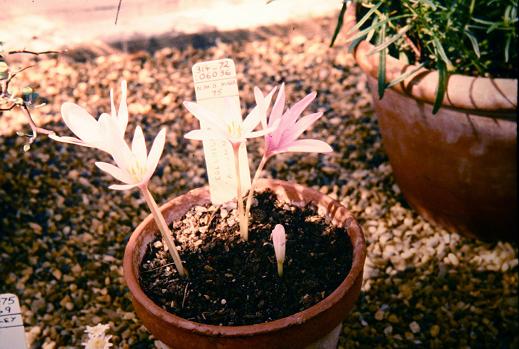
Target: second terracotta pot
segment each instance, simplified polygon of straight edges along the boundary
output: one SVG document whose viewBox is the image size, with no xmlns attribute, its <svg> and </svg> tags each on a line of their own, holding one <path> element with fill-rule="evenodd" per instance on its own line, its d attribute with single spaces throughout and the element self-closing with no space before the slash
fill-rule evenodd
<svg viewBox="0 0 519 349">
<path fill-rule="evenodd" d="M 131 293 L 133 305 L 138 316 L 144 325 L 153 335 L 164 343 L 175 349 L 244 348 L 270 349 L 281 348 L 303 348 L 328 334 L 342 322 L 353 307 L 358 297 L 361 288 L 366 250 L 365 241 L 361 228 L 346 208 L 336 201 L 314 190 L 295 184 L 274 180 L 260 180 L 257 185 L 257 191 L 271 189 L 281 201 L 303 204 L 313 202 L 317 205 L 321 215 L 329 217 L 334 225 L 346 227 L 353 246 L 353 255 L 352 268 L 347 276 L 334 292 L 317 304 L 305 310 L 284 318 L 269 322 L 246 326 L 216 326 L 192 322 L 165 311 L 145 295 L 139 284 L 139 266 L 147 246 L 158 235 L 158 230 L 151 216 L 147 217 L 132 234 L 125 251 L 123 267 L 125 280 Z M 208 188 L 199 188 L 191 191 L 170 201 L 161 208 L 167 223 L 180 218 L 192 207 L 210 202 Z"/>
<path fill-rule="evenodd" d="M 360 43 L 355 51 L 355 59 L 367 76 L 385 150 L 388 156 L 397 183 L 409 204 L 424 217 L 450 231 L 485 240 L 515 240 L 518 220 L 517 189 L 517 79 L 495 79 L 452 74 L 449 78 L 443 104 L 437 114 L 431 114 L 438 80 L 438 72 L 424 69 L 386 91 L 381 100 L 377 94 L 377 79 L 379 54 L 369 54 L 375 47 L 366 41 Z M 416 68 L 386 55 L 386 82 L 393 81 L 403 73 Z M 349 6 L 346 17 L 346 27 L 355 24 L 355 6 Z"/>
</svg>

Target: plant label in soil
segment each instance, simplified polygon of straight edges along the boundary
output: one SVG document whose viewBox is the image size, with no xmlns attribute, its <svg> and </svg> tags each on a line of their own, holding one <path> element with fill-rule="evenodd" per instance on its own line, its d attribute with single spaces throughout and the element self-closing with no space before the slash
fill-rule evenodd
<svg viewBox="0 0 519 349">
<path fill-rule="evenodd" d="M 18 297 L 13 294 L 7 293 L 5 294 L 0 294 L 0 349 L 27 349 L 25 338 L 25 334 Z"/>
<path fill-rule="evenodd" d="M 192 68 L 197 103 L 219 116 L 228 113 L 232 109 L 241 116 L 235 65 L 232 59 L 221 59 L 196 63 Z M 236 183 L 233 151 L 229 142 L 222 140 L 203 140 L 203 146 L 212 203 L 217 205 L 232 200 L 236 194 Z M 241 168 L 241 184 L 243 192 L 247 191 L 251 184 L 246 146 L 242 146 L 239 152 Z M 200 128 L 208 128 L 202 122 Z"/>
</svg>

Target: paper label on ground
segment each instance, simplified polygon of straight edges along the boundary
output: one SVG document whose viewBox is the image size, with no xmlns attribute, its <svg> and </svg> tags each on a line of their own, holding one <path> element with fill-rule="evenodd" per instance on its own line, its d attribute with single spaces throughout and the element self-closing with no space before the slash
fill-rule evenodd
<svg viewBox="0 0 519 349">
<path fill-rule="evenodd" d="M 5 294 L 0 294 L 0 349 L 27 349 L 24 329 L 18 297 L 13 294 L 7 293 Z"/>
<path fill-rule="evenodd" d="M 241 115 L 235 66 L 231 59 L 222 59 L 197 63 L 192 68 L 197 103 L 219 115 L 228 112 L 229 108 L 236 108 Z M 218 140 L 208 140 L 203 142 L 204 153 L 206 164 L 212 204 L 220 204 L 231 200 L 236 197 L 236 181 L 233 151 L 229 142 Z M 249 189 L 251 184 L 247 153 L 245 145 L 240 148 L 239 156 L 240 162 L 240 171 L 242 191 L 244 193 Z M 208 128 L 202 122 L 201 128 Z"/>
</svg>

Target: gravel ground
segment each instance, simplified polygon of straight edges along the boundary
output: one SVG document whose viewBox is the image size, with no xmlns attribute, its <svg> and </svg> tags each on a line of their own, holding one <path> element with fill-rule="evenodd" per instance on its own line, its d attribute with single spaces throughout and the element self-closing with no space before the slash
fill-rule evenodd
<svg viewBox="0 0 519 349">
<path fill-rule="evenodd" d="M 345 322 L 339 348 L 376 347 L 486 348 L 515 348 L 519 347 L 517 245 L 503 242 L 487 243 L 471 240 L 430 225 L 407 206 L 396 185 L 384 151 L 364 78 L 343 48 L 327 49 L 334 20 L 325 18 L 318 21 L 229 33 L 191 36 L 175 41 L 176 47 L 160 48 L 154 43 L 152 52 L 123 53 L 111 50 L 99 57 L 90 46 L 56 58 L 40 58 L 38 64 L 15 80 L 18 85 L 32 84 L 49 102 L 35 113 L 38 122 L 63 134 L 65 129 L 59 119 L 59 107 L 65 101 L 74 101 L 96 114 L 109 110 L 108 86 L 116 87 L 122 77 L 129 82 L 130 133 L 137 124 L 143 124 L 150 138 L 164 125 L 169 131 L 166 149 L 150 187 L 159 203 L 206 182 L 201 144 L 181 138 L 186 131 L 197 128 L 197 122 L 181 105 L 182 101 L 195 99 L 190 73 L 192 63 L 231 56 L 236 63 L 243 107 L 248 109 L 253 103 L 252 86 L 257 85 L 267 89 L 282 81 L 286 81 L 289 101 L 294 102 L 312 90 L 319 92 L 312 109 L 326 112 L 310 134 L 328 141 L 336 151 L 330 155 L 286 155 L 277 157 L 267 165 L 265 176 L 295 181 L 318 189 L 343 202 L 363 225 L 368 246 L 363 289 L 356 308 Z M 94 160 L 108 161 L 108 155 L 94 153 L 89 149 L 54 143 L 42 135 L 27 154 L 22 151 L 23 139 L 14 134 L 21 127 L 19 113 L 5 113 L 0 119 L 0 292 L 12 292 L 19 295 L 30 348 L 74 348 L 80 346 L 86 325 L 109 322 L 115 348 L 154 348 L 154 340 L 135 317 L 122 276 L 122 258 L 125 244 L 131 232 L 148 213 L 137 192 L 116 192 L 106 188 L 113 180 L 95 168 Z M 258 164 L 257 144 L 253 140 L 248 148 Z"/>
</svg>

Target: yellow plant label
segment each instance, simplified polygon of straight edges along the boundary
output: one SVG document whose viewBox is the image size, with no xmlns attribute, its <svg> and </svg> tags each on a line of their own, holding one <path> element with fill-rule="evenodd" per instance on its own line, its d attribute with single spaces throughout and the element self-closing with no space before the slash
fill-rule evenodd
<svg viewBox="0 0 519 349">
<path fill-rule="evenodd" d="M 236 108 L 241 116 L 235 65 L 231 58 L 196 63 L 192 69 L 197 103 L 219 116 L 229 112 L 229 108 Z M 230 201 L 236 197 L 236 182 L 234 158 L 232 147 L 229 142 L 220 140 L 203 140 L 203 146 L 212 203 L 219 204 Z M 239 156 L 242 193 L 246 192 L 251 187 L 250 173 L 245 143 L 240 149 Z M 209 127 L 202 123 L 201 128 Z"/>
</svg>

